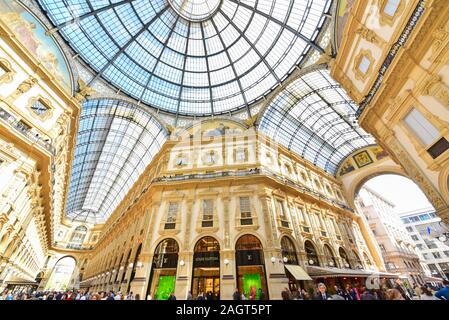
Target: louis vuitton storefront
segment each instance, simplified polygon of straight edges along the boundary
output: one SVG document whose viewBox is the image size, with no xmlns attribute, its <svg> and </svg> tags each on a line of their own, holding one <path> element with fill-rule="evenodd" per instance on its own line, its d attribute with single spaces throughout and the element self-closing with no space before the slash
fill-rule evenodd
<svg viewBox="0 0 449 320">
<path fill-rule="evenodd" d="M 218 242 L 215 238 L 207 236 L 200 239 L 196 244 L 194 249 L 193 264 L 192 288 L 191 292 L 194 299 L 200 295 L 204 294 L 209 299 L 216 300 L 220 298 L 220 246 Z"/>
</svg>

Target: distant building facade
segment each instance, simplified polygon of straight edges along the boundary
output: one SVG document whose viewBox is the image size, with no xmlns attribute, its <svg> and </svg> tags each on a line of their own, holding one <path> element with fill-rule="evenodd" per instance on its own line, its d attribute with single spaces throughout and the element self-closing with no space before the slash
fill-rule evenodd
<svg viewBox="0 0 449 320">
<path fill-rule="evenodd" d="M 424 261 L 426 269 L 428 269 L 426 273 L 430 276 L 445 279 L 449 279 L 449 246 L 447 241 L 444 243 L 437 239 L 444 233 L 449 232 L 449 228 L 441 220 L 435 213 L 434 209 L 431 208 L 427 209 L 423 209 L 410 212 L 406 212 L 399 214 L 407 231 L 410 235 Z"/>
<path fill-rule="evenodd" d="M 416 246 L 410 235 L 403 224 L 392 203 L 368 187 L 364 186 L 360 190 L 355 202 L 355 204 L 360 213 L 364 214 L 380 248 L 385 264 L 387 271 L 393 273 L 397 273 L 399 277 L 412 286 L 415 284 L 424 284 L 426 275 L 422 265 L 423 262 L 416 249 Z"/>
</svg>

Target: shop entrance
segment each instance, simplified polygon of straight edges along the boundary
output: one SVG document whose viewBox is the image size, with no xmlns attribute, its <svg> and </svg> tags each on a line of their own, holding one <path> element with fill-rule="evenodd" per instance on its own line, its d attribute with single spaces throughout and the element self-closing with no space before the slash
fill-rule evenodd
<svg viewBox="0 0 449 320">
<path fill-rule="evenodd" d="M 212 237 L 203 237 L 195 244 L 193 261 L 192 294 L 193 298 L 197 298 L 199 295 L 203 295 L 209 300 L 218 300 L 220 297 L 220 246 L 217 240 Z"/>
<path fill-rule="evenodd" d="M 165 239 L 157 246 L 154 254 L 149 284 L 147 292 L 147 295 L 151 295 L 154 300 L 167 300 L 170 295 L 175 289 L 177 267 L 178 259 L 179 247 L 177 243 L 174 239 Z"/>
<path fill-rule="evenodd" d="M 238 289 L 241 294 L 244 293 L 247 299 L 259 300 L 262 299 L 268 299 L 268 291 L 265 270 L 265 265 L 262 246 L 260 242 L 255 236 L 249 235 L 244 235 L 236 242 L 236 259 L 237 275 L 238 279 L 237 283 Z"/>
</svg>

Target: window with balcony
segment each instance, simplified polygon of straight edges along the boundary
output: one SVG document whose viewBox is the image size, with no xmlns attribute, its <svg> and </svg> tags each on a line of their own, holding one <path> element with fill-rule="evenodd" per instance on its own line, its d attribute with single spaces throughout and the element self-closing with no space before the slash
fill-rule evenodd
<svg viewBox="0 0 449 320">
<path fill-rule="evenodd" d="M 277 200 L 277 206 L 279 217 L 281 221 L 281 226 L 287 228 L 289 228 L 289 223 L 286 214 L 284 202 L 281 200 Z"/>
<path fill-rule="evenodd" d="M 214 215 L 213 200 L 211 199 L 207 199 L 203 200 L 203 208 L 202 223 L 202 227 L 213 227 L 213 213 Z"/>
<path fill-rule="evenodd" d="M 240 210 L 240 224 L 243 225 L 252 225 L 253 221 L 251 213 L 250 199 L 248 196 L 244 196 L 239 198 Z"/>
</svg>

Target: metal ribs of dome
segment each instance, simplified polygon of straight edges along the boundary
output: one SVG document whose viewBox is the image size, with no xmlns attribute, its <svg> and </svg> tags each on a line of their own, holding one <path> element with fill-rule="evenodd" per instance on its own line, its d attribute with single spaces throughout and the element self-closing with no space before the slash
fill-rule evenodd
<svg viewBox="0 0 449 320">
<path fill-rule="evenodd" d="M 41 7 L 66 41 L 97 74 L 90 83 L 101 77 L 132 97 L 153 107 L 173 114 L 186 115 L 218 115 L 247 108 L 275 88 L 300 64 L 311 49 L 323 51 L 315 42 L 331 4 L 330 0 L 295 1 L 291 0 L 257 0 L 253 1 L 223 0 L 218 4 L 214 2 L 209 10 L 203 9 L 205 0 L 186 0 L 186 6 L 179 6 L 180 0 L 141 0 L 103 1 L 81 0 L 74 3 L 68 0 L 38 0 Z"/>
</svg>

